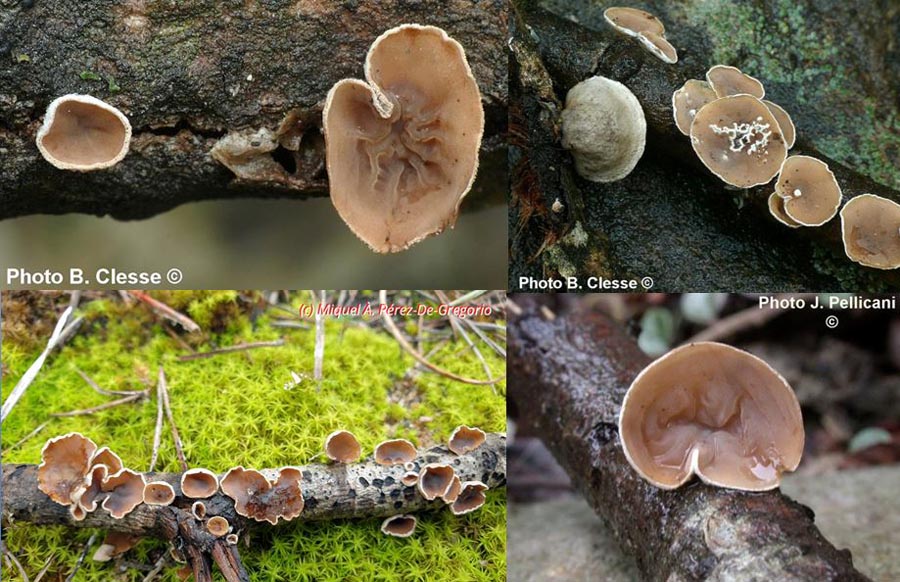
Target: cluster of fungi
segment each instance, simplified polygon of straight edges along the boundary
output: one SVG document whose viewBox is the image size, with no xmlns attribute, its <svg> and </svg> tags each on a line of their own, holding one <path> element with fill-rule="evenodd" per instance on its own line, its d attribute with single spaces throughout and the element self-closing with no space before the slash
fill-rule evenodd
<svg viewBox="0 0 900 582">
<path fill-rule="evenodd" d="M 121 458 L 107 447 L 99 447 L 90 439 L 76 432 L 48 439 L 42 450 L 42 461 L 38 469 L 38 488 L 54 502 L 67 507 L 73 520 L 81 521 L 100 508 L 118 521 L 143 504 L 149 506 L 170 506 L 178 499 L 190 504 L 190 514 L 205 526 L 208 533 L 233 545 L 239 540 L 234 525 L 221 515 L 210 515 L 204 500 L 220 492 L 232 500 L 237 514 L 246 518 L 275 525 L 298 517 L 303 512 L 302 469 L 293 466 L 260 470 L 233 467 L 220 477 L 208 469 L 196 468 L 184 471 L 176 484 L 161 479 L 149 481 L 145 475 L 124 467 Z M 402 465 L 406 471 L 400 481 L 407 487 L 415 487 L 424 500 L 442 500 L 456 516 L 474 511 L 484 504 L 487 486 L 479 481 L 462 481 L 450 465 L 437 463 L 421 464 L 416 461 L 418 453 L 414 445 L 403 438 L 380 443 L 374 450 L 374 463 L 387 467 Z M 358 462 L 363 451 L 356 437 L 348 431 L 340 430 L 329 435 L 325 442 L 325 453 L 332 462 L 346 464 Z M 486 434 L 479 429 L 460 425 L 450 436 L 447 449 L 459 456 L 475 451 L 485 442 Z M 385 520 L 381 529 L 386 534 L 399 537 L 409 537 L 415 530 L 416 518 L 410 515 L 394 515 Z M 131 546 L 113 535 L 97 554 L 107 559 Z M 111 550 L 119 544 L 125 549 Z"/>
</svg>

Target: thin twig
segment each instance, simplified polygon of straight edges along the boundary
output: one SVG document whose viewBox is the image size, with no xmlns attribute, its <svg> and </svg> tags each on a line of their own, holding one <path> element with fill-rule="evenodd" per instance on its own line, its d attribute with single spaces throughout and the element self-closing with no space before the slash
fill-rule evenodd
<svg viewBox="0 0 900 582">
<path fill-rule="evenodd" d="M 27 435 L 11 446 L 6 449 L 6 452 L 17 448 L 33 437 L 37 435 L 41 431 L 48 425 L 50 421 L 45 421 Z"/>
<path fill-rule="evenodd" d="M 449 306 L 457 306 L 475 299 L 482 295 L 487 291 L 483 290 L 473 290 L 454 300 L 448 303 Z"/>
<path fill-rule="evenodd" d="M 182 443 L 171 409 L 168 390 L 164 370 L 160 366 L 159 373 L 159 384 L 163 399 L 163 404 L 171 430 L 178 458 L 181 465 L 182 471 L 186 471 L 188 467 L 184 453 Z"/>
<path fill-rule="evenodd" d="M 157 463 L 160 445 L 163 419 L 163 398 L 161 386 L 161 382 L 157 381 L 157 416 L 154 434 L 153 445 L 150 466 L 147 472 L 153 472 Z"/>
<path fill-rule="evenodd" d="M 35 578 L 34 582 L 39 582 L 43 579 L 44 575 L 48 572 L 52 563 L 54 557 L 52 554 L 46 561 L 44 565 L 38 573 Z"/>
<path fill-rule="evenodd" d="M 490 368 L 481 352 L 472 340 L 469 335 L 458 321 L 455 321 L 459 318 L 451 314 L 448 318 L 452 327 L 457 330 L 465 341 L 473 351 L 480 362 L 487 377 L 492 380 L 493 378 Z M 492 385 L 492 389 L 496 392 L 496 387 Z"/>
<path fill-rule="evenodd" d="M 123 390 L 119 391 L 115 390 L 108 390 L 101 387 L 91 378 L 82 371 L 76 367 L 75 370 L 78 375 L 95 391 L 102 395 L 109 396 L 130 396 L 142 391 L 131 391 Z"/>
<path fill-rule="evenodd" d="M 238 352 L 267 347 L 276 347 L 283 346 L 285 342 L 284 338 L 279 340 L 264 341 L 234 345 L 205 352 L 201 352 L 185 355 L 178 358 L 181 362 L 189 361 L 225 354 Z"/>
<path fill-rule="evenodd" d="M 129 293 L 150 307 L 158 314 L 165 318 L 177 323 L 189 332 L 197 332 L 201 331 L 200 326 L 190 318 L 165 304 L 153 298 L 147 294 L 141 291 L 129 291 Z"/>
<path fill-rule="evenodd" d="M 70 574 L 66 577 L 65 582 L 71 582 L 74 578 L 77 572 L 80 568 L 83 563 L 86 556 L 89 550 L 94 543 L 97 537 L 96 533 L 92 534 L 81 553 L 76 563 L 74 568 Z"/>
<path fill-rule="evenodd" d="M 8 549 L 4 543 L 2 547 L 3 554 L 9 563 L 14 564 L 18 570 L 22 578 L 23 582 L 29 582 L 29 577 L 28 577 L 24 568 L 15 555 Z"/>
<path fill-rule="evenodd" d="M 121 405 L 137 401 L 148 394 L 146 391 L 142 391 L 135 394 L 102 404 L 91 408 L 60 413 L 53 413 L 49 416 L 58 417 L 68 417 L 88 415 Z"/>
<path fill-rule="evenodd" d="M 317 383 L 317 390 L 321 388 L 323 367 L 325 343 L 325 326 L 324 317 L 319 308 L 319 306 L 325 303 L 326 298 L 325 291 L 322 289 L 320 300 L 315 302 L 315 325 L 316 329 L 315 336 L 314 359 L 314 378 Z M 315 291 L 313 293 L 315 298 Z"/>
<path fill-rule="evenodd" d="M 383 315 L 385 325 L 401 346 L 406 351 L 415 359 L 431 370 L 439 374 L 454 380 L 469 384 L 478 385 L 492 385 L 503 380 L 505 376 L 496 379 L 484 380 L 479 380 L 460 376 L 442 368 L 432 363 L 426 359 L 418 352 L 414 348 L 402 334 L 389 314 L 386 311 Z M 385 289 L 379 292 L 379 300 L 381 304 L 387 304 L 387 298 Z"/>
<path fill-rule="evenodd" d="M 783 313 L 786 309 L 780 308 L 762 309 L 757 306 L 752 306 L 720 319 L 684 342 L 687 343 L 703 341 L 714 341 L 724 339 L 746 330 L 762 326 Z M 816 294 L 789 294 L 778 296 L 784 298 L 792 297 L 797 298 L 812 298 Z"/>
<path fill-rule="evenodd" d="M 168 554 L 164 553 L 156 562 L 153 567 L 144 578 L 142 582 L 152 582 L 158 575 L 162 570 L 166 563 L 168 559 Z"/>
<path fill-rule="evenodd" d="M 506 350 L 493 341 L 482 331 L 478 327 L 474 325 L 472 321 L 468 319 L 463 319 L 463 322 L 469 326 L 476 334 L 483 341 L 504 359 L 506 356 Z"/>
</svg>

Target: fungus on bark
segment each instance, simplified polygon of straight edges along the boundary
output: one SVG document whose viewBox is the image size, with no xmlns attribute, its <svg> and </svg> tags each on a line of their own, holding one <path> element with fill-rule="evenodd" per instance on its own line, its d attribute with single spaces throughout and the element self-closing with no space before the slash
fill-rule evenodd
<svg viewBox="0 0 900 582">
<path fill-rule="evenodd" d="M 785 213 L 784 204 L 785 200 L 774 191 L 768 198 L 768 207 L 771 215 L 782 224 L 791 228 L 798 228 L 802 226 Z"/>
<path fill-rule="evenodd" d="M 191 512 L 194 518 L 198 520 L 201 520 L 205 518 L 207 511 L 206 505 L 201 501 L 195 501 L 191 506 Z"/>
<path fill-rule="evenodd" d="M 486 437 L 485 432 L 478 428 L 474 428 L 463 425 L 456 428 L 452 433 L 448 442 L 448 447 L 450 451 L 458 455 L 462 455 L 477 449 L 485 442 Z"/>
<path fill-rule="evenodd" d="M 145 480 L 143 475 L 126 468 L 107 478 L 103 483 L 102 489 L 107 495 L 100 506 L 105 510 L 115 519 L 121 519 L 142 503 Z"/>
<path fill-rule="evenodd" d="M 102 543 L 92 557 L 93 561 L 106 562 L 110 560 L 114 557 L 122 554 L 134 547 L 140 541 L 141 537 L 120 532 L 109 532 Z"/>
<path fill-rule="evenodd" d="M 768 183 L 779 171 L 787 155 L 787 148 L 776 119 L 762 101 L 750 95 L 737 95 L 718 99 L 704 106 L 696 115 L 691 125 L 690 135 L 693 148 L 705 166 L 718 177 L 730 185 L 747 188 Z"/>
<path fill-rule="evenodd" d="M 324 447 L 326 456 L 333 461 L 341 463 L 352 463 L 358 461 L 362 453 L 362 448 L 356 437 L 351 432 L 344 430 L 339 430 L 331 433 L 326 439 Z"/>
<path fill-rule="evenodd" d="M 487 485 L 479 481 L 470 481 L 462 484 L 461 490 L 457 498 L 451 505 L 451 512 L 455 515 L 463 515 L 474 511 L 483 506 L 486 500 L 485 492 L 488 488 Z"/>
<path fill-rule="evenodd" d="M 208 498 L 215 494 L 218 490 L 218 480 L 215 474 L 206 469 L 200 468 L 186 470 L 182 475 L 180 482 L 182 492 L 186 497 L 196 499 Z"/>
<path fill-rule="evenodd" d="M 710 68 L 706 74 L 706 80 L 720 98 L 744 94 L 753 96 L 761 100 L 765 95 L 765 90 L 761 82 L 732 66 L 717 65 Z"/>
<path fill-rule="evenodd" d="M 303 511 L 304 503 L 301 487 L 302 474 L 300 470 L 294 467 L 282 467 L 274 480 L 269 480 L 261 472 L 251 469 L 245 469 L 239 466 L 228 471 L 221 481 L 222 492 L 235 501 L 235 509 L 238 514 L 259 521 L 267 521 L 273 525 L 277 524 L 279 519 L 290 520 L 298 516 Z"/>
<path fill-rule="evenodd" d="M 221 537 L 229 533 L 230 525 L 226 518 L 219 516 L 213 516 L 207 521 L 206 526 L 207 530 L 215 537 Z"/>
<path fill-rule="evenodd" d="M 454 475 L 450 485 L 446 492 L 441 497 L 444 502 L 450 504 L 454 503 L 460 495 L 462 486 L 462 481 L 458 475 Z"/>
<path fill-rule="evenodd" d="M 778 486 L 782 472 L 796 470 L 803 451 L 804 431 L 800 407 L 795 394 L 784 378 L 761 359 L 737 348 L 714 342 L 699 342 L 680 347 L 654 361 L 638 374 L 626 394 L 619 417 L 619 433 L 627 460 L 643 479 L 663 489 L 676 489 L 696 475 L 704 482 L 718 486 L 751 491 L 769 490 Z"/>
<path fill-rule="evenodd" d="M 769 109 L 779 126 L 787 148 L 789 149 L 794 146 L 796 137 L 796 128 L 789 114 L 780 106 L 773 102 L 764 99 L 763 102 Z"/>
<path fill-rule="evenodd" d="M 92 512 L 96 510 L 98 503 L 103 499 L 102 487 L 109 474 L 107 466 L 103 464 L 99 464 L 92 467 L 90 471 L 84 480 L 84 487 L 78 496 L 77 503 L 85 512 Z"/>
<path fill-rule="evenodd" d="M 103 446 L 94 453 L 91 460 L 91 466 L 94 467 L 101 464 L 106 466 L 109 474 L 114 474 L 120 471 L 124 466 L 121 458 L 108 447 L 107 446 Z"/>
<path fill-rule="evenodd" d="M 611 7 L 604 11 L 604 19 L 616 30 L 624 34 L 638 39 L 643 47 L 666 63 L 674 63 L 678 61 L 677 50 L 665 39 L 665 27 L 659 19 L 650 13 L 642 10 L 626 7 Z"/>
<path fill-rule="evenodd" d="M 175 500 L 175 490 L 169 483 L 161 481 L 157 482 L 151 482 L 146 484 L 143 491 L 143 502 L 148 505 L 161 506 L 168 506 Z"/>
<path fill-rule="evenodd" d="M 568 91 L 561 118 L 562 146 L 572 152 L 578 174 L 589 181 L 598 182 L 612 182 L 624 178 L 634 169 L 644 150 L 646 139 L 646 120 L 640 104 L 632 92 L 624 84 L 597 75 L 577 84 Z"/>
<path fill-rule="evenodd" d="M 840 212 L 844 247 L 846 255 L 853 261 L 867 267 L 885 270 L 900 268 L 900 205 L 888 199 L 871 194 L 863 194 L 851 199 Z"/>
<path fill-rule="evenodd" d="M 365 81 L 347 78 L 336 83 L 328 94 L 323 113 L 326 156 L 332 202 L 349 229 L 376 252 L 398 252 L 455 224 L 462 200 L 471 188 L 476 174 L 484 121 L 480 92 L 461 45 L 438 27 L 407 24 L 386 31 L 373 42 L 365 61 Z"/>
<path fill-rule="evenodd" d="M 841 189 L 834 175 L 825 163 L 815 158 L 802 155 L 795 155 L 787 158 L 782 165 L 775 187 L 775 193 L 783 199 L 784 213 L 796 223 L 805 226 L 821 226 L 830 220 L 837 214 L 841 201 Z"/>
<path fill-rule="evenodd" d="M 455 472 L 449 465 L 437 463 L 426 464 L 423 468 L 420 473 L 417 485 L 420 492 L 425 499 L 429 500 L 433 500 L 446 494 L 452 486 Z"/>
<path fill-rule="evenodd" d="M 226 536 L 225 540 L 228 545 L 236 545 L 239 539 L 237 534 L 235 533 L 231 533 Z"/>
<path fill-rule="evenodd" d="M 381 522 L 381 529 L 382 533 L 399 538 L 407 538 L 412 535 L 416 530 L 416 517 L 413 515 L 393 515 Z"/>
<path fill-rule="evenodd" d="M 383 442 L 376 446 L 374 453 L 374 459 L 376 463 L 383 465 L 402 465 L 411 461 L 415 458 L 417 453 L 415 447 L 410 441 L 403 439 L 394 439 Z"/>
<path fill-rule="evenodd" d="M 637 37 L 641 45 L 652 54 L 667 64 L 675 64 L 678 60 L 677 49 L 662 35 L 651 32 L 641 32 Z"/>
<path fill-rule="evenodd" d="M 418 473 L 412 472 L 405 472 L 401 479 L 401 483 L 406 486 L 410 487 L 416 485 L 418 481 Z"/>
<path fill-rule="evenodd" d="M 708 82 L 692 79 L 687 81 L 684 85 L 673 93 L 672 104 L 674 120 L 679 131 L 689 137 L 691 123 L 696 114 L 702 107 L 718 98 Z"/>
<path fill-rule="evenodd" d="M 90 439 L 78 433 L 70 433 L 48 440 L 42 449 L 41 454 L 42 461 L 38 469 L 38 488 L 47 495 L 55 502 L 65 506 L 71 505 L 75 501 L 74 496 L 81 493 L 85 478 L 89 472 L 91 459 L 97 448 L 96 444 Z"/>
<path fill-rule="evenodd" d="M 89 171 L 108 168 L 119 162 L 128 152 L 131 136 L 131 126 L 126 116 L 114 107 L 89 95 L 68 94 L 56 99 L 48 106 L 43 123 L 37 134 L 36 141 L 40 153 L 52 165 L 62 170 Z"/>
</svg>

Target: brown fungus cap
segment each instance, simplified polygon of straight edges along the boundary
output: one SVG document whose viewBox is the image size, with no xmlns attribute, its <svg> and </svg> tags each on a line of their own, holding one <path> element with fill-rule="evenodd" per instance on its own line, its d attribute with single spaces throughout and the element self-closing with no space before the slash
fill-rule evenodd
<svg viewBox="0 0 900 582">
<path fill-rule="evenodd" d="M 415 486 L 418 482 L 418 477 L 419 479 L 418 473 L 414 472 L 406 472 L 401 478 L 401 483 L 406 486 L 410 487 Z"/>
<path fill-rule="evenodd" d="M 787 148 L 789 149 L 794 146 L 796 137 L 796 129 L 790 116 L 782 107 L 768 100 L 763 100 L 763 102 L 768 108 L 778 123 Z"/>
<path fill-rule="evenodd" d="M 109 474 L 114 474 L 120 471 L 124 466 L 121 458 L 108 447 L 104 446 L 97 450 L 92 457 L 91 462 L 91 466 L 104 465 L 107 467 Z"/>
<path fill-rule="evenodd" d="M 49 439 L 44 446 L 41 453 L 42 461 L 38 468 L 38 488 L 50 497 L 53 501 L 62 505 L 69 505 L 73 503 L 76 492 L 80 494 L 84 485 L 84 481 L 90 470 L 90 460 L 97 448 L 96 444 L 90 439 L 78 433 L 71 433 Z"/>
<path fill-rule="evenodd" d="M 168 506 L 175 500 L 175 489 L 167 482 L 157 481 L 159 482 L 151 482 L 146 484 L 143 491 L 143 500 L 145 504 L 159 506 Z"/>
<path fill-rule="evenodd" d="M 221 485 L 222 491 L 235 501 L 235 509 L 238 514 L 259 521 L 267 521 L 273 525 L 277 524 L 280 518 L 288 521 L 298 516 L 302 512 L 304 504 L 301 488 L 302 473 L 299 469 L 292 467 L 285 467 L 279 470 L 277 478 L 272 482 L 257 470 L 234 467 L 222 478 Z"/>
<path fill-rule="evenodd" d="M 375 40 L 366 56 L 365 80 L 341 79 L 329 92 L 323 112 L 323 126 L 326 142 L 326 158 L 332 202 L 343 220 L 357 236 L 378 253 L 399 252 L 429 236 L 437 234 L 455 223 L 461 202 L 470 189 L 475 178 L 484 123 L 484 114 L 479 89 L 460 44 L 437 27 L 407 24 L 389 30 Z"/>
<path fill-rule="evenodd" d="M 719 98 L 743 94 L 750 95 L 762 100 L 765 95 L 765 91 L 761 82 L 754 78 L 744 73 L 735 67 L 723 65 L 716 65 L 709 69 L 706 75 L 706 80 Z"/>
<path fill-rule="evenodd" d="M 114 557 L 123 554 L 134 547 L 143 537 L 120 532 L 109 532 L 98 549 L 94 554 L 92 560 L 100 562 L 106 562 L 110 560 Z"/>
<path fill-rule="evenodd" d="M 324 447 L 326 456 L 333 461 L 341 463 L 352 463 L 358 461 L 362 453 L 362 448 L 356 437 L 351 432 L 344 430 L 339 430 L 331 433 L 326 439 Z"/>
<path fill-rule="evenodd" d="M 620 32 L 627 35 L 636 37 L 638 34 L 650 32 L 661 36 L 665 34 L 665 28 L 662 22 L 651 13 L 638 9 L 627 7 L 612 7 L 605 10 L 603 14 L 606 21 L 614 28 Z"/>
<path fill-rule="evenodd" d="M 462 486 L 462 482 L 458 475 L 454 475 L 453 479 L 450 486 L 447 490 L 441 497 L 444 502 L 449 504 L 455 502 L 458 498 L 461 492 Z"/>
<path fill-rule="evenodd" d="M 102 491 L 103 483 L 109 475 L 109 471 L 106 465 L 101 464 L 93 466 L 85 478 L 84 483 L 84 487 L 78 497 L 77 503 L 85 512 L 92 512 L 96 510 L 97 506 L 105 497 Z"/>
<path fill-rule="evenodd" d="M 486 500 L 485 491 L 489 488 L 485 484 L 479 481 L 463 482 L 457 499 L 450 505 L 451 511 L 454 515 L 463 515 L 474 511 L 483 506 Z"/>
<path fill-rule="evenodd" d="M 102 491 L 108 494 L 100 506 L 105 510 L 114 518 L 121 519 L 142 503 L 145 480 L 143 475 L 126 468 L 113 475 L 109 476 L 103 483 Z"/>
<path fill-rule="evenodd" d="M 800 407 L 793 390 L 779 374 L 761 359 L 737 348 L 715 342 L 697 342 L 677 348 L 648 365 L 632 382 L 622 405 L 619 422 L 619 433 L 628 462 L 644 479 L 662 489 L 674 489 L 688 481 L 694 473 L 707 484 L 752 491 L 770 490 L 778 486 L 782 472 L 796 470 L 803 451 L 804 431 Z"/>
<path fill-rule="evenodd" d="M 36 142 L 42 156 L 55 167 L 66 170 L 87 171 L 109 168 L 119 162 L 128 152 L 132 129 L 127 117 L 114 107 L 89 95 L 70 94 L 57 98 L 48 107 L 43 124 L 37 134 Z"/>
<path fill-rule="evenodd" d="M 208 498 L 215 494 L 218 490 L 218 480 L 215 474 L 206 469 L 200 468 L 187 470 L 182 474 L 180 484 L 183 495 L 189 498 L 197 499 Z"/>
<path fill-rule="evenodd" d="M 235 533 L 231 533 L 226 536 L 226 543 L 229 545 L 236 545 L 238 542 L 238 535 Z"/>
<path fill-rule="evenodd" d="M 390 536 L 403 538 L 411 536 L 415 530 L 417 522 L 415 516 L 409 515 L 398 515 L 389 517 L 383 521 L 381 528 L 382 532 Z"/>
<path fill-rule="evenodd" d="M 709 170 L 725 182 L 733 186 L 747 188 L 768 183 L 778 172 L 786 157 L 787 149 L 776 119 L 762 101 L 750 95 L 737 95 L 719 99 L 704 106 L 695 116 L 690 131 L 692 146 L 700 159 Z"/>
<path fill-rule="evenodd" d="M 783 164 L 774 190 L 784 201 L 784 211 L 790 219 L 803 226 L 822 226 L 836 215 L 841 202 L 841 189 L 834 175 L 825 163 L 809 156 L 795 155 L 787 158 Z"/>
<path fill-rule="evenodd" d="M 446 494 L 452 486 L 455 473 L 454 469 L 447 464 L 432 463 L 424 466 L 420 473 L 417 486 L 424 498 L 428 500 L 433 500 Z"/>
<path fill-rule="evenodd" d="M 686 81 L 684 85 L 673 93 L 672 104 L 674 120 L 679 131 L 686 136 L 690 135 L 690 126 L 697 112 L 707 104 L 717 99 L 716 94 L 707 82 L 693 79 Z"/>
<path fill-rule="evenodd" d="M 417 453 L 415 447 L 410 441 L 403 439 L 395 439 L 382 442 L 376 446 L 374 453 L 375 462 L 381 465 L 402 465 L 413 460 Z"/>
<path fill-rule="evenodd" d="M 448 442 L 448 447 L 450 451 L 458 455 L 463 455 L 476 449 L 482 445 L 485 441 L 486 435 L 481 429 L 463 425 L 456 428 L 451 435 Z"/>
<path fill-rule="evenodd" d="M 206 522 L 206 527 L 210 534 L 216 537 L 221 537 L 229 533 L 230 525 L 226 518 L 219 516 L 213 516 Z"/>
<path fill-rule="evenodd" d="M 191 512 L 194 518 L 198 520 L 201 520 L 205 518 L 207 511 L 206 505 L 201 501 L 195 501 L 191 506 Z"/>
<path fill-rule="evenodd" d="M 851 199 L 841 211 L 842 236 L 845 252 L 852 261 L 871 268 L 887 270 L 900 268 L 900 205 L 888 199 L 870 194 L 864 194 Z"/>
<path fill-rule="evenodd" d="M 791 228 L 798 228 L 802 226 L 786 214 L 784 207 L 784 199 L 775 192 L 773 192 L 768 199 L 768 207 L 771 215 L 779 222 Z"/>
<path fill-rule="evenodd" d="M 678 61 L 678 56 L 677 51 L 674 47 L 664 36 L 649 31 L 640 33 L 637 37 L 642 47 L 664 62 L 672 65 Z"/>
</svg>

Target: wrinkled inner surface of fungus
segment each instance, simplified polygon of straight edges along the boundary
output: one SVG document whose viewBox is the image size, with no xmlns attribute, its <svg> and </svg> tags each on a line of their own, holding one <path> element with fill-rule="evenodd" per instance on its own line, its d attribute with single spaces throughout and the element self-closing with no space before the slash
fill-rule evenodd
<svg viewBox="0 0 900 582">
<path fill-rule="evenodd" d="M 112 112 L 93 104 L 70 100 L 65 100 L 57 106 L 52 125 L 42 139 L 42 145 L 55 159 L 67 164 L 86 166 L 108 162 L 118 156 L 125 145 L 126 131 L 121 120 Z"/>
<path fill-rule="evenodd" d="M 807 156 L 791 156 L 785 160 L 774 190 L 784 201 L 784 211 L 795 222 L 808 226 L 818 226 L 828 221 L 836 215 L 841 201 L 841 190 L 834 175 L 823 161 Z"/>
<path fill-rule="evenodd" d="M 900 267 L 900 206 L 890 200 L 869 194 L 865 194 L 852 198 L 841 211 L 842 235 L 846 254 L 854 261 L 866 266 L 882 269 L 894 269 Z"/>
<path fill-rule="evenodd" d="M 95 443 L 77 432 L 48 440 L 42 452 L 42 461 L 38 473 L 39 489 L 50 497 L 55 502 L 64 505 L 72 504 L 72 497 L 75 492 L 84 486 L 84 480 L 90 469 L 90 460 L 97 448 Z"/>
<path fill-rule="evenodd" d="M 145 484 L 143 476 L 129 469 L 124 469 L 111 476 L 103 483 L 102 490 L 109 494 L 100 506 L 109 512 L 113 517 L 121 519 L 143 501 L 143 492 Z"/>
<path fill-rule="evenodd" d="M 796 469 L 802 453 L 804 436 L 799 405 L 791 389 L 777 373 L 759 359 L 745 352 L 720 344 L 701 342 L 677 349 L 647 367 L 638 377 L 628 392 L 620 420 L 620 434 L 629 460 L 642 476 L 663 488 L 673 488 L 685 483 L 694 472 L 705 481 L 717 485 L 748 490 L 766 490 L 777 486 L 782 472 Z"/>
<path fill-rule="evenodd" d="M 403 26 L 385 34 L 373 44 L 367 59 L 366 74 L 368 83 L 353 79 L 342 80 L 332 89 L 324 115 L 328 167 L 332 200 L 343 219 L 362 240 L 378 252 L 399 251 L 429 234 L 439 232 L 455 221 L 459 203 L 474 179 L 484 119 L 479 90 L 470 72 L 461 46 L 435 27 Z"/>
<path fill-rule="evenodd" d="M 281 468 L 277 480 L 273 483 L 256 470 L 247 470 L 239 467 L 230 470 L 223 479 L 221 485 L 223 492 L 234 500 L 236 511 L 240 514 L 258 521 L 268 521 L 275 526 L 280 518 L 291 520 L 302 512 L 304 504 L 301 489 L 302 474 L 300 470 L 292 467 Z"/>
<path fill-rule="evenodd" d="M 770 111 L 760 100 L 748 95 L 740 95 L 716 100 L 703 107 L 696 115 L 691 126 L 691 139 L 693 148 L 704 164 L 725 182 L 740 187 L 749 187 L 768 183 L 778 172 L 786 156 L 787 150 L 779 125 Z"/>
</svg>

